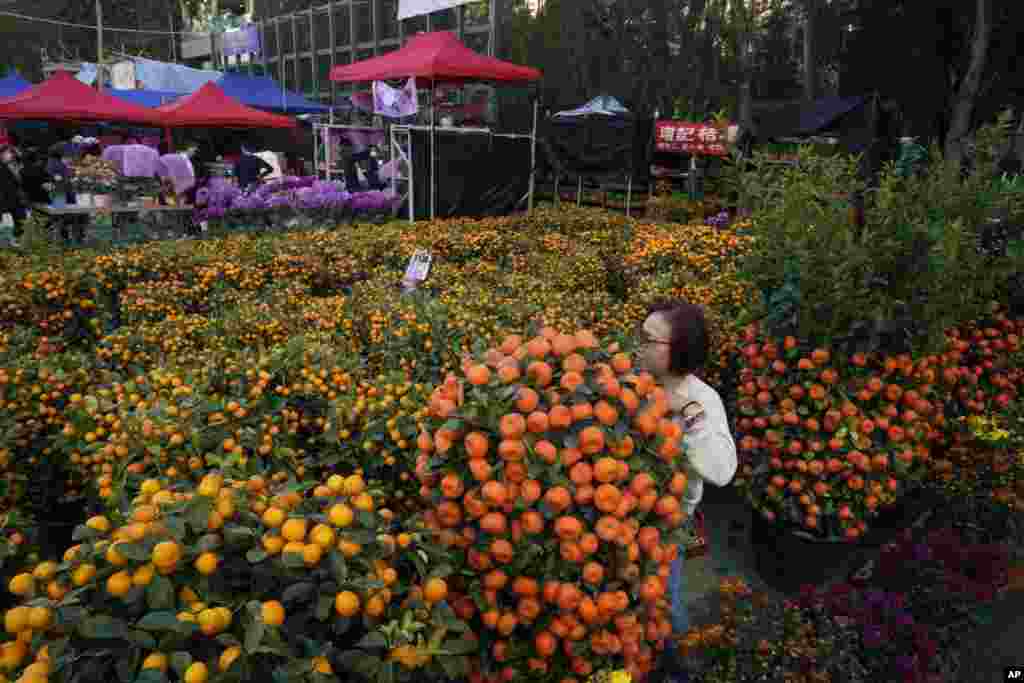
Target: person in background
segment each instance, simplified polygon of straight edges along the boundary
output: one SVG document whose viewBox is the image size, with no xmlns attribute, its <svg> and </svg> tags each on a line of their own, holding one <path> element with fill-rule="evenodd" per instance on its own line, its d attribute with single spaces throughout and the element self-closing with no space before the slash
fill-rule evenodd
<svg viewBox="0 0 1024 683">
<path fill-rule="evenodd" d="M 667 393 L 671 418 L 681 427 L 686 457 L 682 471 L 686 474 L 687 482 L 680 503 L 686 518 L 684 524 L 695 535 L 704 536 L 702 516 L 695 514 L 703 493 L 704 481 L 722 488 L 732 480 L 738 466 L 737 453 L 724 404 L 717 391 L 700 379 L 696 374 L 704 368 L 709 348 L 709 339 L 703 308 L 683 302 L 655 306 L 643 324 L 640 333 L 640 364 L 655 376 Z M 669 581 L 673 635 L 683 635 L 689 628 L 689 616 L 685 601 L 684 548 L 679 548 L 677 558 L 673 561 Z M 681 680 L 686 674 L 680 663 L 668 654 L 662 663 L 669 680 Z M 674 653 L 676 648 L 668 648 L 666 653 Z"/>
<path fill-rule="evenodd" d="M 49 192 L 46 187 L 49 179 L 46 169 L 46 163 L 37 149 L 26 150 L 22 172 L 22 185 L 28 200 L 32 204 L 48 204 L 50 199 Z"/>
<path fill-rule="evenodd" d="M 20 241 L 23 231 L 22 224 L 27 214 L 27 198 L 22 187 L 22 171 L 16 148 L 11 144 L 0 146 L 0 214 L 6 213 L 11 215 L 13 222 L 13 236 L 9 244 L 14 248 L 20 248 Z"/>
<path fill-rule="evenodd" d="M 234 173 L 237 178 L 240 189 L 246 190 L 262 181 L 264 177 L 272 173 L 274 169 L 265 161 L 254 155 L 248 147 L 243 145 L 241 149 L 241 153 L 239 158 L 234 165 Z"/>
<path fill-rule="evenodd" d="M 74 153 L 73 147 L 75 143 L 59 143 L 52 146 L 49 151 L 45 169 L 49 182 L 53 184 L 57 192 L 64 191 L 66 203 L 72 205 L 76 203 L 77 198 L 70 185 L 71 177 L 71 171 L 69 164 Z M 90 217 L 86 215 L 65 216 L 60 222 L 62 238 L 66 243 L 70 238 L 70 229 L 73 228 L 76 241 L 80 243 L 84 240 L 85 229 Z"/>
</svg>

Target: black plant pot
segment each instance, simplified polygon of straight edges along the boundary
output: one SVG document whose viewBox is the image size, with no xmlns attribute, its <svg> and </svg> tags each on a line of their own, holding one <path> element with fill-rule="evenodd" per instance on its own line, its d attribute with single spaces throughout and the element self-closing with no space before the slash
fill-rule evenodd
<svg viewBox="0 0 1024 683">
<path fill-rule="evenodd" d="M 751 530 L 756 570 L 765 583 L 782 593 L 794 593 L 806 584 L 821 585 L 846 573 L 854 558 L 861 550 L 856 544 L 850 543 L 813 540 L 796 534 L 797 529 L 791 525 L 767 521 L 759 514 L 755 514 Z"/>
<path fill-rule="evenodd" d="M 784 593 L 796 592 L 803 584 L 821 585 L 833 580 L 844 580 L 859 567 L 870 550 L 895 540 L 901 532 L 909 528 L 927 511 L 934 507 L 936 501 L 919 490 L 906 493 L 896 505 L 881 512 L 871 523 L 867 532 L 857 543 L 813 539 L 797 534 L 798 528 L 790 524 L 766 521 L 760 514 L 755 514 L 751 531 L 757 572 L 767 584 Z"/>
</svg>

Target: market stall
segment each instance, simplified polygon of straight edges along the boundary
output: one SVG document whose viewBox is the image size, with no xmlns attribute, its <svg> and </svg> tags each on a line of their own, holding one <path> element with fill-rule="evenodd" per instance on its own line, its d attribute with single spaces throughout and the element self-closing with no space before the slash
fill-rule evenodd
<svg viewBox="0 0 1024 683">
<path fill-rule="evenodd" d="M 118 98 L 85 85 L 67 72 L 59 71 L 46 81 L 30 87 L 16 95 L 0 100 L 0 119 L 16 120 L 66 121 L 79 123 L 104 121 L 139 124 L 160 127 L 164 127 L 164 118 L 159 112 Z"/>
<path fill-rule="evenodd" d="M 654 128 L 654 151 L 651 161 L 651 194 L 654 190 L 653 185 L 657 179 L 687 181 L 690 197 L 697 195 L 699 170 L 697 158 L 723 158 L 730 155 L 730 147 L 735 141 L 738 127 L 726 125 L 716 125 L 676 120 L 656 120 Z"/>
<path fill-rule="evenodd" d="M 215 83 L 207 83 L 194 93 L 159 107 L 155 110 L 163 119 L 165 126 L 175 128 L 188 127 L 209 128 L 295 128 L 297 124 L 294 119 L 258 110 L 243 104 L 228 95 Z"/>
<path fill-rule="evenodd" d="M 80 123 L 113 122 L 158 127 L 164 127 L 164 117 L 157 111 L 128 102 L 90 87 L 66 72 L 60 71 L 43 83 L 31 87 L 14 96 L 0 100 L 0 119 L 50 121 Z M 99 214 L 137 214 L 146 207 L 137 197 L 127 199 L 119 193 L 121 180 L 115 166 L 98 158 L 83 158 L 71 165 L 69 178 L 64 179 L 51 204 L 33 206 L 34 210 L 46 217 L 50 225 L 60 226 L 60 232 L 67 236 L 69 224 L 73 224 L 81 238 L 87 220 Z M 69 206 L 65 199 L 72 195 L 77 202 Z M 158 199 L 154 196 L 152 202 L 155 207 Z M 139 203 L 129 205 L 128 199 Z"/>
<path fill-rule="evenodd" d="M 32 87 L 32 84 L 24 79 L 16 73 L 12 73 L 0 78 L 0 97 L 5 98 L 15 96 Z"/>
<path fill-rule="evenodd" d="M 444 159 L 444 165 L 452 181 L 457 175 L 461 182 L 472 180 L 473 189 L 446 182 L 440 215 L 459 215 L 481 209 L 481 198 L 490 198 L 494 203 L 489 209 L 509 208 L 517 203 L 497 199 L 496 192 L 500 185 L 505 191 L 522 183 L 527 185 L 525 198 L 532 211 L 536 152 L 536 104 L 534 110 L 533 129 L 529 135 L 499 134 L 486 129 L 445 127 L 439 141 L 433 93 L 438 84 L 461 84 L 469 82 L 520 83 L 535 81 L 541 77 L 539 71 L 479 54 L 463 45 L 451 31 L 415 35 L 400 49 L 385 55 L 332 69 L 331 79 L 336 82 L 371 82 L 413 78 L 430 83 L 431 94 L 430 126 L 391 126 L 391 159 L 397 165 L 392 181 L 396 192 L 398 181 L 408 183 L 409 219 L 437 216 L 439 204 L 437 170 L 439 151 L 453 154 L 463 139 L 461 159 Z M 519 178 L 509 177 L 518 170 L 517 156 L 526 156 L 514 150 L 523 143 L 528 144 L 529 162 L 525 172 Z M 429 203 L 420 191 L 420 187 L 427 192 Z M 457 174 L 451 171 L 456 164 L 461 171 Z M 475 148 L 472 154 L 467 153 L 466 146 Z"/>
<path fill-rule="evenodd" d="M 269 76 L 255 76 L 238 73 L 225 73 L 223 77 L 216 82 L 227 96 L 234 98 L 246 106 L 267 110 L 287 112 L 289 114 L 325 114 L 331 112 L 331 107 L 308 100 L 298 93 L 287 90 Z"/>
<path fill-rule="evenodd" d="M 651 120 L 637 117 L 612 96 L 600 95 L 579 107 L 554 114 L 545 122 L 542 134 L 546 168 L 553 177 L 555 199 L 560 199 L 559 184 L 564 174 L 575 174 L 577 183 L 576 204 L 581 206 L 585 179 L 597 180 L 605 190 L 620 190 L 626 192 L 626 209 L 629 213 L 635 180 L 645 178 L 647 168 L 647 151 L 652 125 Z"/>
</svg>

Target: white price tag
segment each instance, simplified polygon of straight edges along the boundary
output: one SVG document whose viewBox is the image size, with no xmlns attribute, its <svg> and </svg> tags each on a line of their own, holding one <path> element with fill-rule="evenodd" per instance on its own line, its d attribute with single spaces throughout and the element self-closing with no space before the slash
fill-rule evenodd
<svg viewBox="0 0 1024 683">
<path fill-rule="evenodd" d="M 429 252 L 422 250 L 417 250 L 410 259 L 405 275 L 404 280 L 415 282 L 422 282 L 426 280 L 429 273 L 432 262 L 432 257 Z"/>
</svg>

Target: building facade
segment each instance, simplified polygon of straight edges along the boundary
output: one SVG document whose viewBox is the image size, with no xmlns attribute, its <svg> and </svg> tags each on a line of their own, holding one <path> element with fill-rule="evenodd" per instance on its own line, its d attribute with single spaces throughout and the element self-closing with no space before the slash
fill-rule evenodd
<svg viewBox="0 0 1024 683">
<path fill-rule="evenodd" d="M 326 104 L 339 103 L 353 90 L 350 84 L 333 84 L 328 77 L 332 68 L 388 53 L 399 48 L 407 37 L 420 32 L 453 30 L 468 47 L 484 54 L 498 54 L 500 20 L 495 21 L 500 0 L 484 0 L 428 15 L 410 18 L 400 22 L 397 18 L 399 0 L 255 0 L 254 18 L 259 28 L 261 54 L 248 68 L 271 75 L 289 89 Z"/>
</svg>

